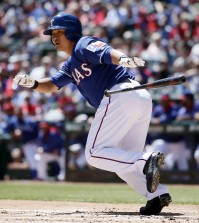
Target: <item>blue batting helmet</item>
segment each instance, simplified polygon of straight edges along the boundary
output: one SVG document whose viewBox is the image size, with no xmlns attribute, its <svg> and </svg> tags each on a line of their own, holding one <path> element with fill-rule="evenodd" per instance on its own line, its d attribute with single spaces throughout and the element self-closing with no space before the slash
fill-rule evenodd
<svg viewBox="0 0 199 223">
<path fill-rule="evenodd" d="M 52 35 L 52 30 L 63 29 L 65 29 L 65 34 L 66 38 L 72 41 L 77 41 L 82 35 L 82 27 L 81 23 L 78 18 L 72 15 L 64 13 L 59 13 L 53 17 L 50 23 L 50 27 L 46 30 L 44 30 L 43 34 L 46 35 Z"/>
</svg>

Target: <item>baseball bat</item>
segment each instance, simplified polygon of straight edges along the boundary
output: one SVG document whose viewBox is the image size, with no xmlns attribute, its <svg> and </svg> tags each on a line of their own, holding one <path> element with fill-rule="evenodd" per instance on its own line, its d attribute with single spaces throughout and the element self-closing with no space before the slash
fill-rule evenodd
<svg viewBox="0 0 199 223">
<path fill-rule="evenodd" d="M 186 77 L 182 75 L 181 76 L 173 77 L 166 78 L 154 81 L 150 83 L 143 84 L 138 86 L 125 88 L 124 89 L 112 90 L 105 90 L 104 94 L 106 97 L 110 97 L 113 94 L 124 92 L 137 90 L 144 89 L 150 89 L 163 87 L 168 86 L 176 85 L 181 84 L 185 82 L 186 82 Z"/>
</svg>

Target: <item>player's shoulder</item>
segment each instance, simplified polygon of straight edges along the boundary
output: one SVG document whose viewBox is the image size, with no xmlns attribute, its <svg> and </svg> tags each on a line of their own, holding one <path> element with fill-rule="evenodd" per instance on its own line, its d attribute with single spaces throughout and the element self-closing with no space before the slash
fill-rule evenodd
<svg viewBox="0 0 199 223">
<path fill-rule="evenodd" d="M 100 43 L 104 43 L 105 45 L 105 42 L 101 39 L 99 37 L 93 36 L 85 36 L 81 38 L 80 39 L 77 43 L 75 48 L 77 49 L 82 48 L 87 48 L 88 45 L 92 43 L 97 43 L 95 42 Z"/>
<path fill-rule="evenodd" d="M 107 44 L 101 39 L 97 37 L 93 36 L 85 36 L 81 38 L 80 39 L 77 43 L 74 49 L 74 53 L 73 56 L 77 58 L 79 60 L 84 61 L 86 56 L 88 52 L 96 52 L 98 50 L 103 50 L 106 45 L 107 47 Z"/>
</svg>

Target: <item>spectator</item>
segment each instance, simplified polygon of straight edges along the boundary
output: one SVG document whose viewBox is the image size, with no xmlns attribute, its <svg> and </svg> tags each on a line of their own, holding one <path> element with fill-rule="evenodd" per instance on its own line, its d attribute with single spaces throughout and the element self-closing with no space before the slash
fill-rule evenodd
<svg viewBox="0 0 199 223">
<path fill-rule="evenodd" d="M 6 97 L 13 97 L 14 95 L 14 90 L 12 86 L 12 82 L 15 75 L 18 74 L 19 70 L 20 72 L 20 66 L 17 62 L 16 64 L 9 64 L 8 67 L 8 71 L 12 74 L 10 75 L 9 76 L 6 82 L 5 89 L 5 93 L 4 93 Z"/>
<path fill-rule="evenodd" d="M 198 76 L 199 72 L 199 56 L 198 59 L 194 60 L 190 62 L 191 66 L 190 67 L 186 72 L 187 79 L 191 90 L 193 93 L 198 95 L 199 93 L 199 74 Z"/>
<path fill-rule="evenodd" d="M 199 74 L 198 76 L 199 70 L 199 43 L 196 44 L 192 46 L 189 57 L 189 68 L 186 73 L 188 80 L 191 91 L 195 94 L 199 94 Z"/>
<path fill-rule="evenodd" d="M 194 120 L 194 115 L 195 117 L 196 112 L 199 112 L 199 105 L 195 100 L 194 96 L 192 92 L 188 90 L 187 90 L 185 91 L 184 91 L 183 95 L 181 99 L 182 99 L 181 101 L 182 105 L 178 112 L 176 119 L 176 121 L 181 122 L 179 121 Z"/>
<path fill-rule="evenodd" d="M 30 74 L 30 76 L 36 79 L 47 77 L 51 76 L 55 71 L 56 73 L 56 69 L 52 66 L 53 62 L 50 56 L 44 56 L 41 60 L 41 65 L 39 66 L 37 66 L 33 69 L 32 70 Z"/>
<path fill-rule="evenodd" d="M 60 170 L 62 166 L 60 164 L 60 157 L 64 148 L 64 140 L 61 134 L 56 127 L 51 125 L 47 122 L 46 123 L 45 121 L 40 123 L 40 128 L 38 137 L 38 141 L 37 156 L 36 155 L 37 161 L 37 169 L 38 177 L 36 177 L 40 180 L 49 180 L 49 175 L 58 177 Z M 51 169 L 49 172 L 49 168 Z"/>
<path fill-rule="evenodd" d="M 196 101 L 192 92 L 188 90 L 187 90 L 183 93 L 182 100 L 182 105 L 178 112 L 176 119 L 176 121 L 180 123 L 183 122 L 190 121 L 188 122 L 195 120 L 193 119 L 197 120 L 199 112 L 199 103 Z M 183 156 L 181 156 L 181 153 L 178 154 L 178 156 L 183 157 L 189 159 L 191 154 L 191 149 L 189 144 L 190 140 L 189 135 L 185 135 L 184 139 L 186 143 L 186 147 L 188 147 L 189 148 L 185 150 L 184 154 L 186 154 Z M 195 158 L 197 162 L 197 150 L 195 153 Z M 187 157 L 186 155 L 187 154 Z"/>
<path fill-rule="evenodd" d="M 197 147 L 196 148 L 194 152 L 193 151 L 193 155 L 196 165 L 196 169 L 199 170 L 199 143 L 198 134 L 195 136 L 197 137 L 196 142 Z M 198 111 L 197 112 L 196 111 L 194 115 L 194 119 L 197 123 L 199 120 L 199 111 Z"/>
<path fill-rule="evenodd" d="M 2 131 L 4 131 L 6 126 L 9 121 L 14 115 L 14 104 L 12 102 L 11 98 L 9 97 L 5 98 L 2 98 L 1 111 L 0 122 L 1 120 L 0 124 Z"/>
<path fill-rule="evenodd" d="M 148 46 L 146 50 L 145 50 L 141 53 L 141 57 L 147 61 L 151 64 L 151 66 L 155 65 L 159 65 L 161 61 L 167 61 L 167 56 L 166 51 L 164 47 L 161 43 L 161 35 L 157 32 L 156 32 L 151 35 L 151 41 Z"/>
<path fill-rule="evenodd" d="M 36 114 L 36 112 L 37 106 L 31 102 L 31 98 L 29 94 L 28 96 L 25 97 L 25 101 L 21 108 L 24 115 L 33 116 L 33 118 Z"/>
<path fill-rule="evenodd" d="M 36 138 L 37 140 L 38 129 L 38 125 L 36 121 L 35 121 L 27 115 L 24 115 L 21 109 L 22 108 L 15 107 L 15 115 L 9 120 L 5 129 L 5 131 L 11 135 L 14 146 L 21 147 L 28 164 L 31 171 L 32 176 L 33 180 L 36 176 L 36 162 L 35 157 L 37 145 Z"/>
<path fill-rule="evenodd" d="M 59 97 L 57 101 L 57 103 L 58 107 L 62 110 L 65 117 L 65 120 L 68 121 L 73 121 L 77 113 L 76 103 L 73 97 L 72 98 L 72 93 L 69 88 L 65 88 L 67 89 L 64 91 L 62 91 L 62 93 Z"/>
<path fill-rule="evenodd" d="M 152 118 L 151 123 L 154 124 L 165 124 L 175 120 L 177 114 L 178 108 L 177 104 L 172 100 L 168 94 L 163 94 L 160 100 L 160 104 L 155 105 L 153 109 Z"/>
<path fill-rule="evenodd" d="M 185 145 L 184 138 L 184 134 L 170 132 L 172 133 L 166 133 L 162 133 L 157 135 L 157 134 L 153 135 L 153 141 L 151 145 L 151 147 L 146 147 L 149 149 L 156 151 L 160 151 L 164 152 L 165 156 L 165 163 L 163 167 L 163 169 L 168 170 L 173 170 L 176 165 L 179 170 L 188 170 L 189 166 L 188 165 L 188 152 Z M 151 124 L 155 125 L 166 124 L 170 124 L 176 119 L 178 111 L 178 105 L 171 99 L 169 95 L 163 95 L 161 98 L 161 104 L 157 104 L 154 108 L 152 115 Z M 185 154 L 183 156 L 179 155 L 181 154 Z"/>
<path fill-rule="evenodd" d="M 123 33 L 124 29 L 123 30 L 126 21 L 128 17 L 127 10 L 121 3 L 121 1 L 117 0 L 119 1 L 113 1 L 112 4 L 109 4 L 109 9 L 103 22 L 103 24 L 107 29 L 107 34 L 111 40 L 114 36 L 115 36 L 119 34 L 120 35 Z"/>
<path fill-rule="evenodd" d="M 78 144 L 74 144 L 70 146 L 69 147 L 69 157 L 68 166 L 69 170 L 81 170 L 86 168 L 87 166 L 87 162 L 85 156 L 85 149 L 82 145 L 77 143 Z"/>
<path fill-rule="evenodd" d="M 72 132 L 68 135 L 69 155 L 68 168 L 73 170 L 78 169 L 85 169 L 87 166 L 87 164 L 85 156 L 85 148 L 88 134 L 87 131 L 81 130 L 83 131 L 78 132 L 76 131 Z M 88 126 L 90 126 L 88 115 L 84 114 L 78 114 L 74 120 L 75 123 L 79 125 L 84 129 Z"/>
<path fill-rule="evenodd" d="M 11 152 L 11 156 L 12 160 L 8 165 L 8 169 L 11 170 L 29 170 L 29 166 L 27 162 L 24 158 L 24 156 L 22 150 L 19 148 L 14 148 Z"/>
</svg>

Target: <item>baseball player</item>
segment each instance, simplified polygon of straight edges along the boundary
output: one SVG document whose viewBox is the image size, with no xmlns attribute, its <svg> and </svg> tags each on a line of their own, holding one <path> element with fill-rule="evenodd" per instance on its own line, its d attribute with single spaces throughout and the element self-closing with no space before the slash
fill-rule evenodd
<svg viewBox="0 0 199 223">
<path fill-rule="evenodd" d="M 70 55 L 59 71 L 50 77 L 36 80 L 27 75 L 16 75 L 12 83 L 44 93 L 50 93 L 56 91 L 70 83 L 74 83 L 82 94 L 92 106 L 94 106 L 97 110 L 88 135 L 85 153 L 87 161 L 92 166 L 108 171 L 114 172 L 130 186 L 135 189 L 138 193 L 146 197 L 147 201 L 146 206 L 140 208 L 140 214 L 145 215 L 154 215 L 159 214 L 164 206 L 168 206 L 171 201 L 171 197 L 166 187 L 159 184 L 160 172 L 160 167 L 164 159 L 163 153 L 159 152 L 154 153 L 152 152 L 147 153 L 143 152 L 146 137 L 151 117 L 152 107 L 152 100 L 150 94 L 145 90 L 132 91 L 125 93 L 115 94 L 110 97 L 105 97 L 103 92 L 107 89 L 121 89 L 136 86 L 140 84 L 128 73 L 127 67 L 133 68 L 145 66 L 145 61 L 137 57 L 130 58 L 119 51 L 114 49 L 102 40 L 96 37 L 86 36 L 82 36 L 82 27 L 79 19 L 72 15 L 60 13 L 53 17 L 50 23 L 50 27 L 44 31 L 44 35 L 50 35 L 52 43 L 58 51 L 63 51 Z"/>
</svg>

